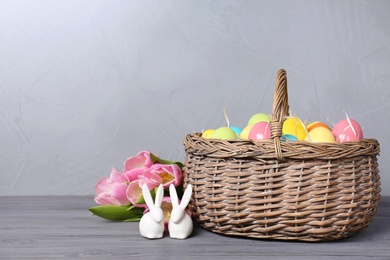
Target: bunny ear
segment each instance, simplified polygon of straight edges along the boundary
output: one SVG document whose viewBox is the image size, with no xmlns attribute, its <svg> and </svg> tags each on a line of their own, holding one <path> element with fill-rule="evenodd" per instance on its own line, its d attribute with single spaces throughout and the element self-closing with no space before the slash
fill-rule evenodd
<svg viewBox="0 0 390 260">
<path fill-rule="evenodd" d="M 155 198 L 155 204 L 154 202 L 155 206 L 156 206 L 160 207 L 161 205 L 164 193 L 164 189 L 162 184 L 160 184 L 157 190 Z"/>
<path fill-rule="evenodd" d="M 144 184 L 142 188 L 142 193 L 145 201 L 149 208 L 152 206 L 153 206 L 153 200 L 152 198 L 148 187 L 147 184 Z"/>
<path fill-rule="evenodd" d="M 191 198 L 192 194 L 192 185 L 190 184 L 189 183 L 185 191 L 181 200 L 181 202 L 180 206 L 184 208 L 187 207 L 188 204 Z"/>
<path fill-rule="evenodd" d="M 178 198 L 176 190 L 174 185 L 172 183 L 169 188 L 169 190 L 171 201 L 173 206 L 177 206 L 178 204 Z"/>
</svg>

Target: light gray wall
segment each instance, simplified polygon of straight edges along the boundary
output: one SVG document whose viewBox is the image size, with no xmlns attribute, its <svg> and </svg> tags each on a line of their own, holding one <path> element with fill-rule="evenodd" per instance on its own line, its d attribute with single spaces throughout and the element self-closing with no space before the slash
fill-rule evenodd
<svg viewBox="0 0 390 260">
<path fill-rule="evenodd" d="M 288 75 L 290 107 L 301 119 L 338 121 L 345 116 L 343 110 L 362 124 L 366 137 L 376 137 L 381 143 L 380 169 L 382 180 L 382 195 L 390 195 L 389 159 L 390 101 L 390 1 L 178 1 L 42 1 L 0 1 L 0 195 L 16 195 L 93 194 L 96 181 L 109 174 L 111 166 L 122 170 L 124 160 L 142 150 L 149 150 L 166 159 L 184 160 L 182 140 L 187 133 L 225 125 L 223 110 L 225 105 L 231 124 L 243 127 L 251 115 L 257 112 L 271 113 L 275 76 L 278 68 L 286 68 Z"/>
</svg>

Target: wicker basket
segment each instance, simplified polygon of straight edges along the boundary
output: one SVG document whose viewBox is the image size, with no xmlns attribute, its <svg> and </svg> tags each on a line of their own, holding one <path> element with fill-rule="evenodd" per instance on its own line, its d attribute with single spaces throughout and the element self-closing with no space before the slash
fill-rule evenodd
<svg viewBox="0 0 390 260">
<path fill-rule="evenodd" d="M 194 188 L 194 193 L 189 206 L 197 220 L 203 228 L 220 234 L 265 239 L 312 241 L 322 241 L 338 239 L 349 236 L 367 226 L 372 221 L 377 209 L 380 197 L 380 179 L 377 158 L 379 154 L 379 142 L 374 139 L 365 139 L 353 142 L 337 143 L 313 143 L 302 141 L 280 142 L 283 121 L 288 115 L 287 79 L 285 70 L 278 70 L 271 119 L 271 139 L 262 141 L 244 140 L 222 140 L 202 138 L 200 133 L 188 134 L 184 141 L 186 156 L 184 168 L 184 187 L 190 182 Z"/>
</svg>

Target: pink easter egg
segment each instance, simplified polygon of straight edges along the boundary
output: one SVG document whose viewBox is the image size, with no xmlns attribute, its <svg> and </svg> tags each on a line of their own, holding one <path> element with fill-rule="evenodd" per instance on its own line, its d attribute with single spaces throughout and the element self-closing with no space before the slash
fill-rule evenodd
<svg viewBox="0 0 390 260">
<path fill-rule="evenodd" d="M 363 139 L 363 132 L 361 127 L 358 122 L 354 120 L 349 118 L 347 118 L 340 120 L 334 127 L 332 131 L 332 132 L 336 140 L 336 142 L 345 142 L 354 141 L 358 140 Z"/>
<path fill-rule="evenodd" d="M 270 124 L 267 122 L 259 122 L 255 124 L 254 124 L 251 129 L 249 133 L 248 138 L 254 140 L 263 140 L 268 139 L 271 137 L 270 130 Z"/>
</svg>

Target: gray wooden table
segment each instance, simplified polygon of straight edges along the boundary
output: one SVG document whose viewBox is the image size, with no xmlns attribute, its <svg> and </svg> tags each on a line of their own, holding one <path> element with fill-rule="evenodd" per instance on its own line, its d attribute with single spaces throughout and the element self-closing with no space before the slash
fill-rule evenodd
<svg viewBox="0 0 390 260">
<path fill-rule="evenodd" d="M 196 226 L 192 235 L 187 240 L 174 240 L 168 236 L 158 240 L 149 240 L 141 237 L 138 230 L 138 223 L 110 222 L 91 215 L 87 208 L 95 205 L 92 196 L 60 196 L 58 197 L 0 197 L 0 259 L 21 259 L 25 258 L 52 259 L 57 257 L 103 259 L 121 258 L 128 259 L 274 259 L 390 259 L 390 197 L 382 197 L 378 212 L 370 226 L 351 237 L 337 241 L 316 243 L 298 242 L 272 241 L 230 237 L 216 234 Z"/>
</svg>

